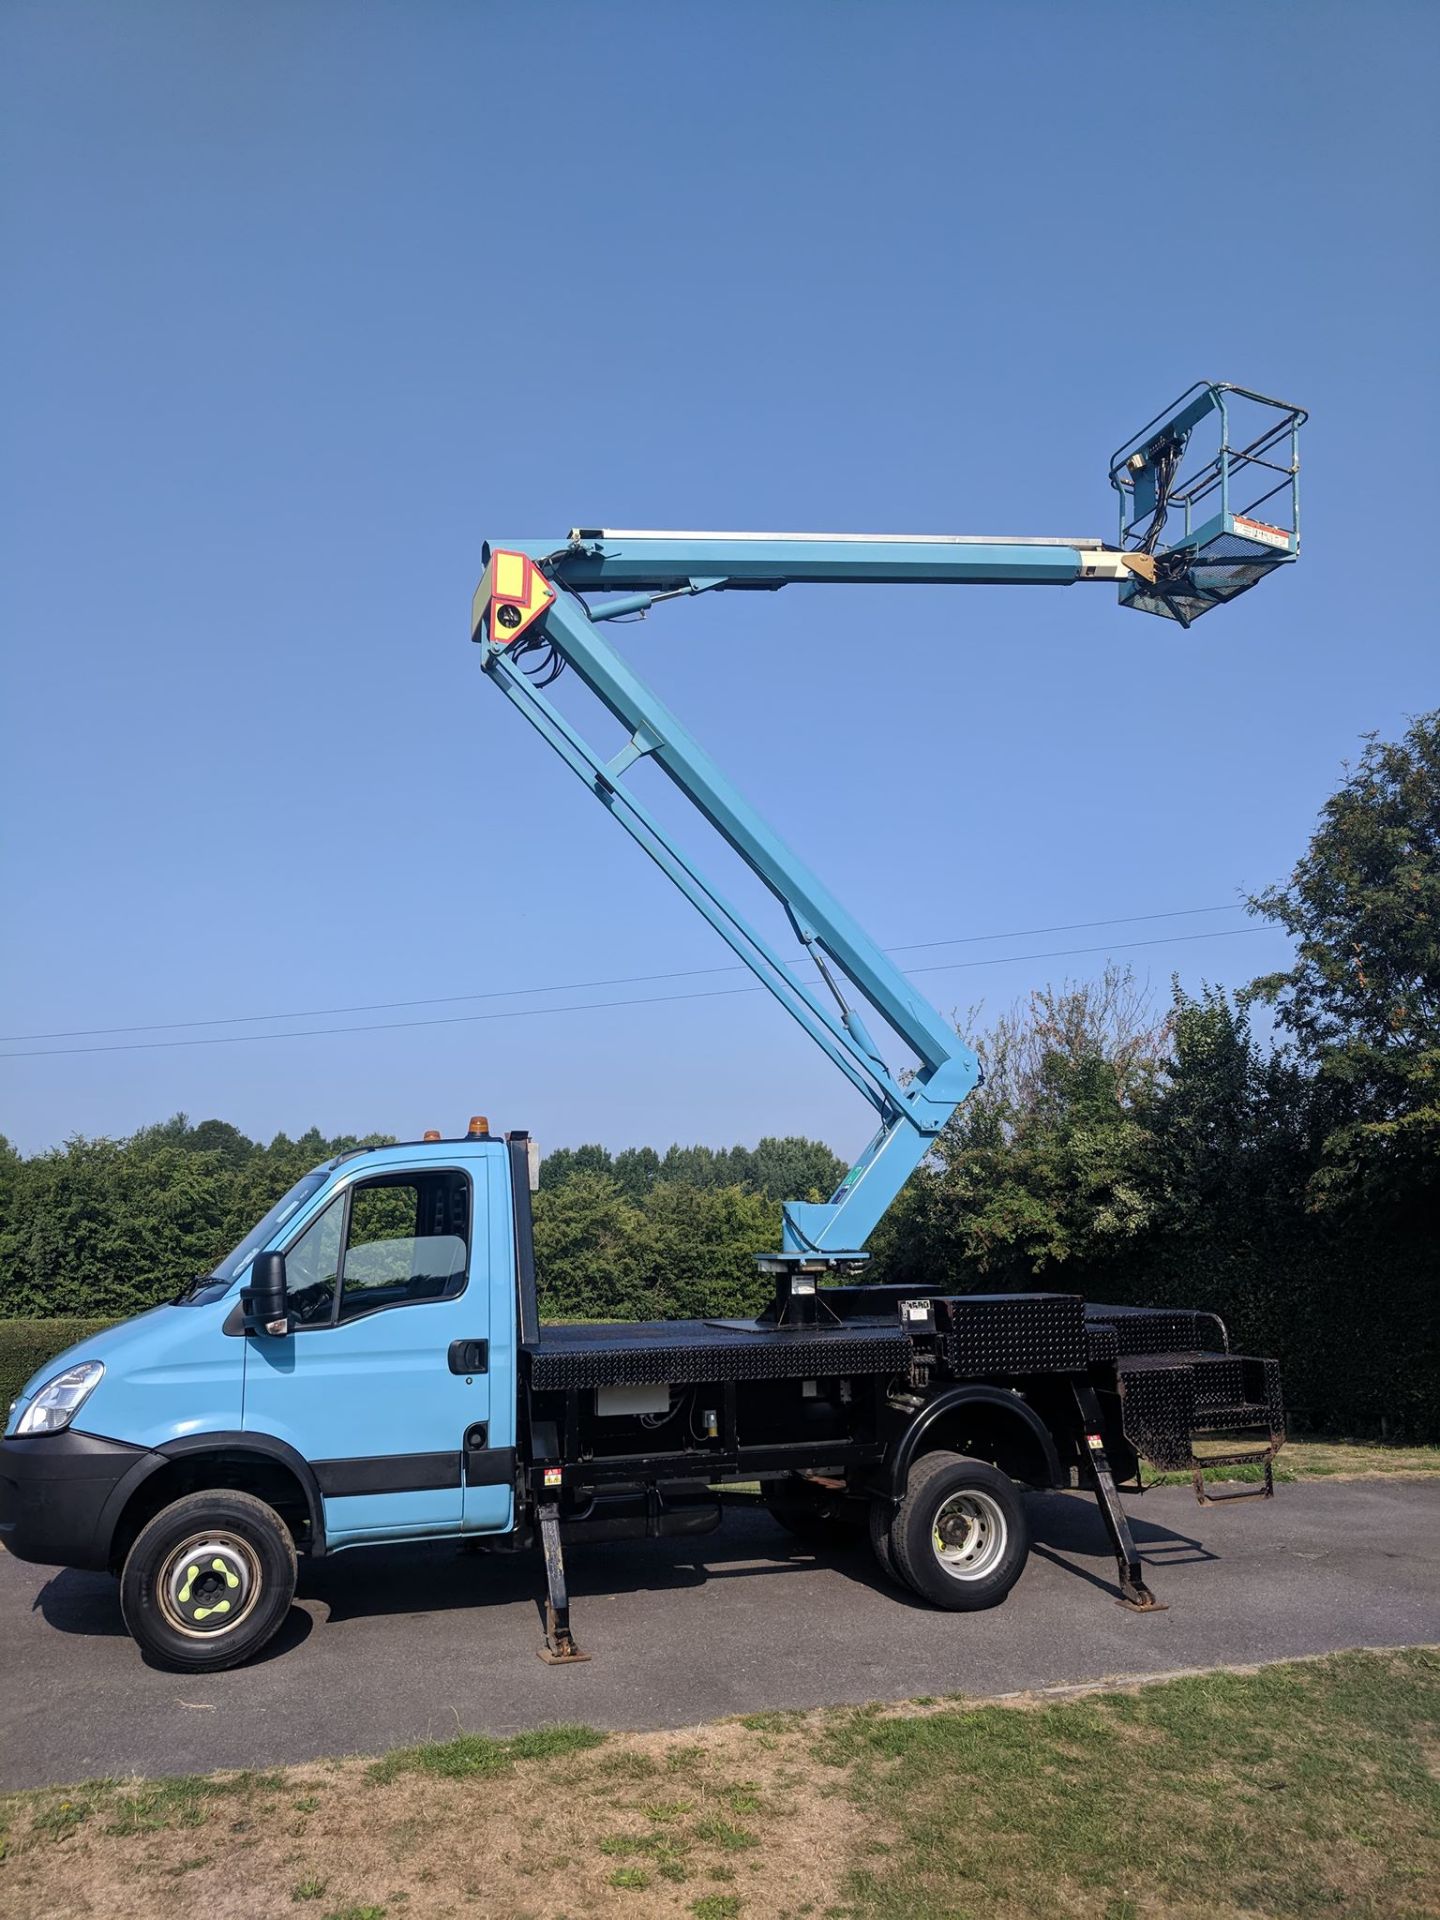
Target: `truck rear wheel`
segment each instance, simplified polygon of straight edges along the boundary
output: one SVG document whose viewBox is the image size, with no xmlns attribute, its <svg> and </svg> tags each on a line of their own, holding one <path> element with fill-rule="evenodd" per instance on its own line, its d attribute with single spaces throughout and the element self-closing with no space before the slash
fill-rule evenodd
<svg viewBox="0 0 1440 1920">
<path fill-rule="evenodd" d="M 889 1548 L 897 1573 L 921 1596 L 942 1609 L 961 1611 L 981 1610 L 1001 1603 L 1022 1573 L 1029 1551 L 1029 1526 L 1023 1503 L 1013 1482 L 995 1466 L 948 1451 L 925 1454 L 910 1470 L 906 1492 L 889 1529 Z"/>
<path fill-rule="evenodd" d="M 297 1575 L 296 1552 L 288 1528 L 271 1506 L 249 1494 L 225 1488 L 184 1496 L 159 1512 L 139 1533 L 126 1558 L 121 1576 L 121 1610 L 127 1628 L 143 1650 L 170 1668 L 198 1672 L 217 1671 L 243 1663 L 268 1642 L 285 1619 L 293 1598 Z"/>
<path fill-rule="evenodd" d="M 869 1536 L 872 1549 L 881 1571 L 889 1581 L 897 1585 L 906 1584 L 896 1565 L 890 1537 L 894 1509 L 886 1502 L 874 1499 L 871 1504 L 869 1519 Z"/>
</svg>

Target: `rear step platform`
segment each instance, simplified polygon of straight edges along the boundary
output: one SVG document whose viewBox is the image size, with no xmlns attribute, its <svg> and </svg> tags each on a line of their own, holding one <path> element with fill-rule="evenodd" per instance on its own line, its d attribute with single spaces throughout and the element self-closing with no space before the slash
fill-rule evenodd
<svg viewBox="0 0 1440 1920">
<path fill-rule="evenodd" d="M 1286 1436 L 1278 1361 L 1224 1353 L 1194 1351 L 1126 1354 L 1116 1362 L 1124 1432 L 1138 1454 L 1161 1472 L 1189 1472 L 1198 1501 L 1204 1504 L 1273 1494 L 1273 1461 Z M 1205 1473 L 1234 1465 L 1260 1465 L 1264 1470 L 1261 1483 L 1222 1494 L 1208 1490 Z"/>
</svg>

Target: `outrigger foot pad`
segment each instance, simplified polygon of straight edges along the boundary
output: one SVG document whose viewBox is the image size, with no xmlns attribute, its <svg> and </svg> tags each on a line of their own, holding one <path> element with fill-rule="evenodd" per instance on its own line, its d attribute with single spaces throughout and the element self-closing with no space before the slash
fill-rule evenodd
<svg viewBox="0 0 1440 1920">
<path fill-rule="evenodd" d="M 1120 1582 L 1121 1593 L 1116 1601 L 1117 1605 L 1136 1612 L 1152 1612 L 1169 1610 L 1168 1604 L 1158 1600 L 1143 1581 L 1134 1581 L 1123 1577 Z"/>
<path fill-rule="evenodd" d="M 574 1664 L 590 1660 L 591 1656 L 578 1648 L 568 1626 L 560 1627 L 556 1623 L 553 1609 L 547 1601 L 546 1614 L 546 1633 L 544 1643 L 537 1651 L 538 1657 L 548 1664 Z"/>
</svg>

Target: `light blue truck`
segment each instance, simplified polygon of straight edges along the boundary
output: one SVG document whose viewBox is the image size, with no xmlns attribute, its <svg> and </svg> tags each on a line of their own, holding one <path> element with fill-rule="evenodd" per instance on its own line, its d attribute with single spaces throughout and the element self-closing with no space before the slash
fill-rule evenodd
<svg viewBox="0 0 1440 1920">
<path fill-rule="evenodd" d="M 294 1598 L 298 1556 L 438 1538 L 544 1552 L 547 1660 L 583 1660 L 571 1630 L 563 1553 L 575 1542 L 702 1533 L 719 1523 L 725 1483 L 753 1482 L 779 1522 L 811 1544 L 867 1534 L 885 1573 L 938 1606 L 961 1612 L 998 1604 L 1018 1580 L 1029 1550 L 1024 1487 L 1093 1490 L 1116 1557 L 1119 1599 L 1140 1612 L 1155 1608 L 1116 1489 L 1146 1461 L 1191 1472 L 1203 1499 L 1205 1468 L 1241 1458 L 1270 1464 L 1285 1434 L 1277 1363 L 1235 1354 L 1213 1314 L 1090 1305 L 1072 1294 L 965 1294 L 944 1273 L 909 1289 L 865 1284 L 865 1241 L 978 1077 L 976 1057 L 608 645 L 603 625 L 684 596 L 824 584 L 874 587 L 875 658 L 904 637 L 894 588 L 917 585 L 1114 583 L 1124 604 L 1189 626 L 1298 554 L 1298 410 L 1222 383 L 1202 383 L 1118 451 L 1110 466 L 1121 510 L 1117 540 L 691 533 L 576 528 L 564 539 L 487 546 L 471 624 L 484 671 L 876 1110 L 877 1132 L 829 1199 L 786 1202 L 780 1248 L 758 1258 L 773 1297 L 753 1319 L 543 1326 L 538 1315 L 531 1208 L 537 1157 L 523 1131 L 495 1137 L 478 1117 L 463 1134 L 342 1155 L 305 1175 L 230 1254 L 168 1304 L 82 1343 L 31 1379 L 10 1410 L 0 1454 L 0 1541 L 21 1560 L 115 1572 L 126 1626 L 150 1656 L 179 1669 L 211 1670 L 243 1662 L 275 1634 Z M 809 965 L 802 976 L 645 805 L 640 769 L 662 773 L 777 899 Z M 593 747 L 547 689 L 567 669 L 622 727 L 618 747 Z M 935 783 L 887 752 L 870 753 L 864 767 L 911 823 Z M 859 1002 L 913 1057 L 909 1070 L 891 1070 Z"/>
</svg>

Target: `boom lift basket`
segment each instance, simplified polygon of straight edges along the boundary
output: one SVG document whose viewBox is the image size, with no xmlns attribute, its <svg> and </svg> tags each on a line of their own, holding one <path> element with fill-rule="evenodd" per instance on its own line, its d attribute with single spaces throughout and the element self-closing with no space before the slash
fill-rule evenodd
<svg viewBox="0 0 1440 1920">
<path fill-rule="evenodd" d="M 1119 544 L 1124 550 L 1152 555 L 1157 565 L 1154 583 L 1138 577 L 1120 586 L 1121 605 L 1178 620 L 1186 629 L 1201 614 L 1240 595 L 1277 568 L 1292 562 L 1299 553 L 1299 433 L 1306 411 L 1223 381 L 1192 386 L 1168 412 L 1151 421 L 1114 454 L 1108 472 L 1119 499 Z"/>
</svg>

